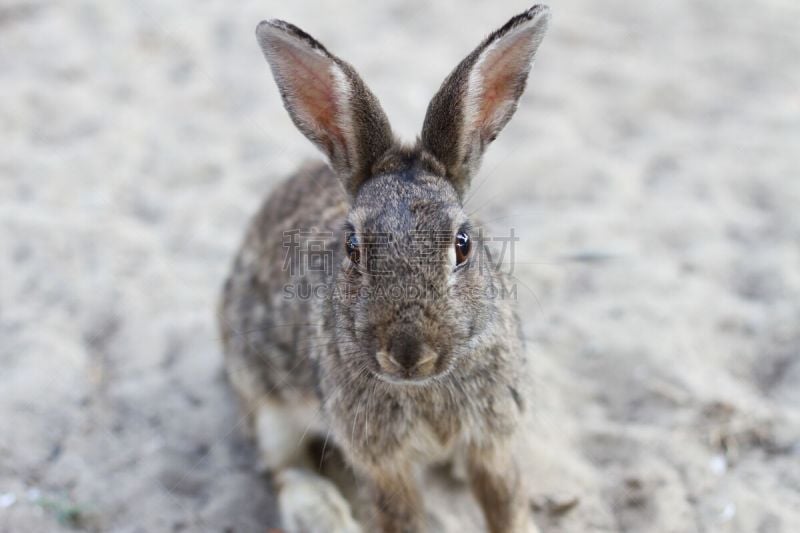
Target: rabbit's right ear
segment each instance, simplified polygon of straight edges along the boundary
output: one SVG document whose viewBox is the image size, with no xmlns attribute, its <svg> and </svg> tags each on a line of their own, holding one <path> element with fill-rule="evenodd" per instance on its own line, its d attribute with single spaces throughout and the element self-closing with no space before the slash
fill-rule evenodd
<svg viewBox="0 0 800 533">
<path fill-rule="evenodd" d="M 536 5 L 527 11 L 514 17 L 487 38 L 452 71 L 430 103 L 426 115 L 421 136 L 421 145 L 444 165 L 447 177 L 459 194 L 463 196 L 487 146 L 491 143 L 513 115 L 525 86 L 535 53 L 545 33 L 549 18 L 549 9 L 542 5 Z"/>
<path fill-rule="evenodd" d="M 354 197 L 360 186 L 369 176 L 373 165 L 394 143 L 389 123 L 378 101 L 351 66 L 332 54 L 313 38 L 295 26 L 280 20 L 261 21 L 256 30 L 257 38 L 279 88 L 285 107 L 298 129 L 324 153 L 350 195 Z"/>
</svg>

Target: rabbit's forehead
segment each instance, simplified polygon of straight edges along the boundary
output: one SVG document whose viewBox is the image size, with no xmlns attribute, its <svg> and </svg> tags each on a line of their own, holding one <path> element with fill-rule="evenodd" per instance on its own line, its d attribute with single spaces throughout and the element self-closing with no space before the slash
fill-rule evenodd
<svg viewBox="0 0 800 533">
<path fill-rule="evenodd" d="M 452 187 L 440 178 L 433 178 L 420 177 L 413 180 L 406 180 L 393 176 L 383 176 L 370 180 L 365 184 L 358 196 L 349 216 L 350 221 L 358 232 L 366 234 L 374 233 L 391 234 L 397 237 L 420 232 L 433 231 L 452 232 L 467 220 Z"/>
</svg>

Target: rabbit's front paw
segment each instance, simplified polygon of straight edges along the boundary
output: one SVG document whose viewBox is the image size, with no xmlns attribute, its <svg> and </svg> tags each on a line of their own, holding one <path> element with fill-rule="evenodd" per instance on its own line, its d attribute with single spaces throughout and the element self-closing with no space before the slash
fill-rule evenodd
<svg viewBox="0 0 800 533">
<path fill-rule="evenodd" d="M 352 516 L 350 506 L 333 483 L 312 472 L 298 469 L 287 469 L 279 473 L 275 479 L 279 492 L 279 505 L 284 527 L 288 533 L 361 533 L 362 529 Z"/>
</svg>

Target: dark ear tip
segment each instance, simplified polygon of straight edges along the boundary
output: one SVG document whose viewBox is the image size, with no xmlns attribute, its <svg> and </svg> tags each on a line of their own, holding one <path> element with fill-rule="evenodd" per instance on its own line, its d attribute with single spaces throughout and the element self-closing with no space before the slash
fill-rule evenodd
<svg viewBox="0 0 800 533">
<path fill-rule="evenodd" d="M 492 41 L 505 35 L 511 31 L 522 26 L 535 28 L 537 34 L 542 34 L 546 29 L 549 24 L 550 14 L 550 8 L 546 5 L 542 4 L 538 4 L 533 6 L 528 10 L 513 17 L 502 27 L 489 36 L 484 44 L 487 44 Z"/>
<path fill-rule="evenodd" d="M 524 19 L 528 21 L 537 21 L 533 23 L 542 28 L 546 28 L 549 24 L 551 13 L 549 6 L 542 4 L 536 4 L 523 14 Z"/>
<path fill-rule="evenodd" d="M 542 4 L 538 4 L 533 6 L 528 10 L 524 14 L 527 19 L 530 20 L 540 16 L 549 17 L 550 15 L 550 10 L 549 6 Z"/>
<path fill-rule="evenodd" d="M 255 32 L 258 37 L 262 37 L 268 33 L 272 30 L 276 29 L 286 31 L 290 29 L 291 25 L 284 21 L 277 19 L 271 19 L 269 20 L 264 20 L 260 21 L 256 27 Z"/>
<path fill-rule="evenodd" d="M 298 27 L 288 22 L 278 19 L 262 20 L 257 26 L 255 32 L 258 40 L 264 47 L 267 42 L 276 38 L 283 39 L 287 37 L 302 42 L 307 46 L 313 49 L 320 51 L 329 57 L 333 57 L 321 44 L 308 34 Z"/>
</svg>

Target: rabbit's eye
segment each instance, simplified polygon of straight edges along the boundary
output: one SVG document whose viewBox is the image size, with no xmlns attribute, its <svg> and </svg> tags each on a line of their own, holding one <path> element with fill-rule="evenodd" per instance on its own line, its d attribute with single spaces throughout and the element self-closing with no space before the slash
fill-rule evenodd
<svg viewBox="0 0 800 533">
<path fill-rule="evenodd" d="M 352 232 L 347 234 L 345 242 L 346 251 L 348 256 L 353 263 L 359 263 L 360 259 L 360 254 L 358 238 L 354 232 Z"/>
<path fill-rule="evenodd" d="M 471 246 L 471 241 L 469 235 L 465 232 L 461 231 L 457 233 L 455 240 L 456 266 L 462 264 L 467 258 L 469 254 Z"/>
</svg>

